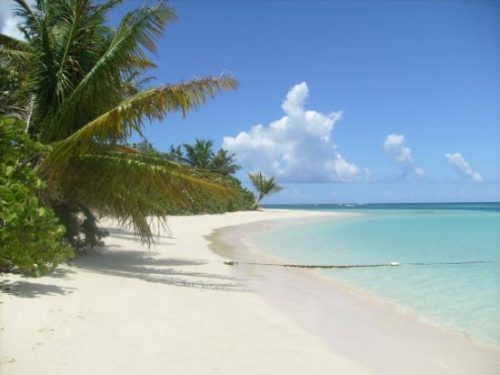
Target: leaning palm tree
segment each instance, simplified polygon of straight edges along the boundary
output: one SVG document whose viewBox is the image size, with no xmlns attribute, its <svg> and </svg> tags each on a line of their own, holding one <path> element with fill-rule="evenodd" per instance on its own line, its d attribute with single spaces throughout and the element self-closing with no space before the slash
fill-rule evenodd
<svg viewBox="0 0 500 375">
<path fill-rule="evenodd" d="M 220 177 L 144 153 L 126 145 L 127 139 L 134 133 L 142 135 L 142 129 L 148 121 L 163 119 L 168 112 L 179 111 L 184 115 L 190 110 L 197 108 L 218 91 L 237 88 L 236 80 L 226 76 L 199 78 L 191 81 L 146 88 L 144 71 L 155 66 L 148 58 L 148 54 L 155 51 L 155 44 L 165 26 L 175 18 L 174 11 L 161 1 L 152 6 L 143 6 L 126 14 L 116 28 L 109 27 L 105 20 L 109 11 L 121 0 L 37 0 L 33 8 L 24 0 L 14 0 L 18 7 L 17 14 L 23 20 L 19 27 L 26 40 L 19 40 L 0 34 L 0 76 L 9 76 L 10 87 L 0 87 L 0 92 L 10 100 L 0 100 L 0 114 L 24 119 L 27 132 L 34 138 L 52 148 L 48 154 L 39 157 L 35 162 L 38 174 L 46 181 L 48 186 L 42 199 L 54 209 L 67 228 L 70 238 L 75 244 L 82 238 L 88 242 L 96 231 L 96 214 L 114 217 L 124 225 L 131 225 L 143 240 L 149 243 L 154 238 L 148 217 L 157 216 L 163 223 L 169 210 L 189 204 L 210 192 L 214 196 L 227 195 L 228 189 Z"/>
<path fill-rule="evenodd" d="M 274 177 L 267 178 L 260 172 L 249 173 L 248 175 L 255 189 L 257 190 L 258 194 L 255 199 L 255 207 L 257 208 L 263 198 L 277 192 L 281 191 L 284 188 L 276 182 Z"/>
</svg>

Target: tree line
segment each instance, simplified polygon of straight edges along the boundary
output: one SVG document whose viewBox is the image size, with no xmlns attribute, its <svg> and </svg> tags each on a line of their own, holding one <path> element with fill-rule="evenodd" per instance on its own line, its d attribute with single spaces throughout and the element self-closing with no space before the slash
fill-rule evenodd
<svg viewBox="0 0 500 375">
<path fill-rule="evenodd" d="M 171 145 L 167 152 L 162 152 L 155 149 L 151 143 L 146 140 L 139 142 L 130 144 L 131 147 L 145 154 L 170 162 L 176 163 L 220 176 L 228 186 L 232 187 L 231 194 L 227 195 L 225 199 L 213 198 L 209 191 L 202 199 L 192 200 L 188 205 L 170 210 L 169 214 L 188 214 L 211 213 L 218 213 L 243 210 L 252 210 L 256 208 L 255 199 L 254 194 L 242 186 L 241 181 L 233 175 L 242 168 L 236 163 L 234 154 L 229 154 L 226 149 L 221 148 L 214 153 L 212 140 L 196 139 L 193 144 Z"/>
<path fill-rule="evenodd" d="M 171 145 L 167 152 L 161 152 L 155 149 L 152 144 L 146 140 L 136 143 L 132 143 L 130 146 L 144 153 L 156 156 L 171 161 L 179 163 L 183 163 L 195 168 L 218 174 L 227 179 L 234 188 L 237 194 L 223 202 L 218 201 L 212 202 L 209 197 L 200 204 L 195 204 L 188 209 L 180 212 L 183 213 L 216 213 L 241 210 L 251 210 L 258 209 L 263 198 L 270 195 L 281 191 L 282 187 L 276 182 L 275 177 L 266 177 L 261 171 L 248 173 L 248 177 L 256 192 L 256 195 L 242 186 L 241 181 L 233 175 L 242 167 L 236 163 L 236 154 L 231 154 L 226 150 L 221 148 L 216 152 L 213 151 L 213 140 L 196 139 L 193 144 Z"/>
</svg>

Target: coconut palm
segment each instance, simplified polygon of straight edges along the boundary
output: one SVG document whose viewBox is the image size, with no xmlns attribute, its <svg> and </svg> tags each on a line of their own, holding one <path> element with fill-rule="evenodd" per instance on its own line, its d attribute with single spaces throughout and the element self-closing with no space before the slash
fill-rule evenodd
<svg viewBox="0 0 500 375">
<path fill-rule="evenodd" d="M 170 160 L 178 162 L 183 162 L 184 160 L 184 155 L 181 146 L 177 146 L 171 145 L 168 151 L 168 152 L 165 153 L 165 157 Z"/>
<path fill-rule="evenodd" d="M 248 175 L 254 187 L 258 193 L 255 200 L 255 206 L 258 207 L 260 203 L 263 198 L 277 192 L 281 191 L 284 188 L 276 182 L 274 177 L 267 178 L 260 172 L 249 173 Z"/>
<path fill-rule="evenodd" d="M 225 176 L 231 175 L 237 172 L 242 167 L 235 163 L 235 154 L 229 154 L 227 150 L 221 148 L 218 152 L 213 155 L 210 166 L 211 170 L 212 170 Z"/>
<path fill-rule="evenodd" d="M 188 163 L 194 167 L 202 169 L 210 170 L 221 175 L 226 176 L 233 174 L 241 168 L 240 166 L 235 163 L 235 154 L 229 154 L 228 151 L 221 148 L 217 153 L 214 153 L 213 148 L 213 140 L 196 139 L 194 145 L 187 144 L 183 144 L 186 155 L 184 159 Z"/>
<path fill-rule="evenodd" d="M 202 169 L 209 169 L 213 155 L 213 149 L 212 151 L 213 143 L 211 140 L 196 139 L 194 145 L 186 144 L 183 145 L 186 155 L 186 161 L 194 167 Z"/>
<path fill-rule="evenodd" d="M 125 145 L 127 139 L 134 133 L 140 134 L 147 121 L 163 119 L 168 112 L 179 111 L 184 115 L 189 111 L 198 107 L 219 91 L 237 88 L 236 80 L 226 76 L 200 78 L 185 82 L 145 88 L 144 71 L 155 66 L 148 58 L 149 52 L 155 52 L 155 43 L 166 25 L 176 18 L 173 10 L 161 1 L 152 6 L 143 6 L 126 14 L 115 29 L 106 24 L 107 15 L 121 0 L 38 0 L 33 8 L 24 0 L 14 0 L 18 5 L 17 13 L 22 19 L 20 29 L 26 38 L 22 41 L 0 34 L 0 75 L 6 72 L 16 77 L 15 97 L 11 88 L 0 87 L 0 93 L 9 95 L 10 101 L 0 101 L 0 113 L 22 118 L 30 135 L 45 144 L 52 145 L 52 151 L 37 161 L 37 171 L 49 184 L 43 199 L 51 205 L 64 223 L 73 239 L 83 231 L 88 238 L 94 232 L 95 214 L 105 214 L 118 219 L 123 225 L 131 225 L 148 244 L 154 236 L 147 216 L 158 216 L 163 223 L 170 208 L 186 205 L 209 192 L 215 196 L 227 194 L 228 190 L 217 176 L 194 170 L 184 165 L 146 154 Z"/>
</svg>

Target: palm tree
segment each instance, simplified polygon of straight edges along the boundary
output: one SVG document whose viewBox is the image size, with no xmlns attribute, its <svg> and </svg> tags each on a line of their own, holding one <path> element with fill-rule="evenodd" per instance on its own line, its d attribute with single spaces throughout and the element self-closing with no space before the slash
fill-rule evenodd
<svg viewBox="0 0 500 375">
<path fill-rule="evenodd" d="M 237 172 L 242 167 L 235 163 L 235 154 L 229 154 L 227 150 L 221 148 L 217 153 L 213 155 L 210 165 L 210 169 L 225 176 L 231 175 Z"/>
<path fill-rule="evenodd" d="M 260 201 L 265 197 L 277 192 L 282 191 L 283 187 L 277 184 L 274 177 L 267 178 L 260 172 L 249 173 L 248 175 L 254 187 L 257 191 L 258 195 L 255 200 L 255 206 L 259 208 Z"/>
<path fill-rule="evenodd" d="M 12 100 L 0 102 L 0 114 L 12 116 L 25 120 L 27 132 L 34 138 L 53 147 L 49 154 L 36 161 L 37 172 L 49 185 L 42 199 L 52 207 L 66 226 L 74 243 L 84 231 L 85 237 L 92 235 L 95 214 L 104 214 L 116 218 L 124 225 L 131 225 L 144 241 L 151 243 L 153 235 L 148 216 L 157 216 L 163 224 L 169 209 L 191 203 L 208 192 L 214 196 L 228 194 L 228 189 L 220 177 L 204 172 L 196 171 L 184 165 L 146 154 L 126 146 L 126 140 L 134 133 L 140 133 L 147 121 L 162 120 L 167 112 L 178 111 L 185 115 L 222 90 L 236 89 L 236 80 L 226 76 L 200 78 L 191 81 L 142 89 L 145 70 L 155 66 L 148 58 L 148 52 L 155 52 L 155 44 L 165 26 L 175 18 L 174 12 L 162 1 L 152 6 L 143 6 L 126 14 L 115 29 L 106 24 L 106 15 L 122 0 L 38 0 L 33 8 L 24 0 L 14 0 L 18 5 L 17 13 L 22 19 L 20 29 L 24 35 L 25 42 L 0 34 L 0 76 L 6 71 L 16 76 L 15 95 L 8 95 Z M 1 94 L 11 89 L 0 87 Z"/>
<path fill-rule="evenodd" d="M 183 144 L 184 149 L 186 154 L 185 161 L 194 167 L 207 170 L 210 170 L 221 175 L 226 176 L 233 174 L 241 168 L 240 166 L 235 163 L 235 154 L 229 154 L 227 150 L 221 149 L 216 153 L 213 152 L 213 140 L 196 139 L 194 145 L 187 144 Z"/>
<path fill-rule="evenodd" d="M 186 153 L 186 161 L 191 165 L 196 168 L 208 170 L 209 168 L 214 154 L 212 148 L 214 143 L 210 140 L 196 139 L 194 145 L 186 144 L 183 145 Z"/>
<path fill-rule="evenodd" d="M 181 146 L 177 146 L 171 145 L 168 151 L 164 154 L 167 159 L 177 162 L 182 162 L 184 161 L 184 157 L 183 152 Z"/>
</svg>

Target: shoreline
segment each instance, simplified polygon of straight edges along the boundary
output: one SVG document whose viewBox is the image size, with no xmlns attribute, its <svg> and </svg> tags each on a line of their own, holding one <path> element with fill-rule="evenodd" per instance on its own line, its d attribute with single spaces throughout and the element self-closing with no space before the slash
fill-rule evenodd
<svg viewBox="0 0 500 375">
<path fill-rule="evenodd" d="M 169 218 L 169 226 L 173 233 L 172 238 L 162 231 L 156 245 L 149 249 L 128 231 L 118 228 L 113 222 L 103 222 L 111 234 L 106 239 L 106 247 L 75 259 L 70 266 L 61 266 L 50 276 L 34 279 L 8 274 L 0 276 L 0 367 L 2 374 L 99 374 L 103 373 L 144 374 L 172 373 L 179 374 L 323 374 L 327 372 L 346 374 L 363 374 L 372 373 L 366 367 L 330 349 L 324 340 L 309 332 L 287 315 L 271 306 L 259 295 L 246 289 L 244 282 L 231 274 L 231 268 L 224 264 L 224 260 L 209 249 L 206 237 L 216 229 L 232 225 L 295 217 L 306 218 L 319 216 L 313 213 L 280 210 L 276 212 L 240 212 L 218 215 L 181 216 Z"/>
<path fill-rule="evenodd" d="M 236 225 L 217 229 L 208 237 L 211 242 L 211 249 L 217 254 L 230 259 L 235 252 L 230 252 L 235 246 L 228 245 L 228 237 L 233 242 L 238 242 L 238 246 L 242 247 L 249 251 L 250 256 L 245 257 L 241 251 L 236 252 L 246 260 L 239 262 L 235 258 L 235 265 L 273 267 L 285 267 L 292 270 L 303 269 L 312 273 L 320 282 L 327 283 L 343 291 L 376 304 L 386 305 L 401 314 L 409 316 L 418 321 L 452 335 L 465 337 L 473 343 L 500 351 L 500 343 L 488 341 L 480 337 L 431 319 L 424 316 L 412 309 L 355 285 L 349 283 L 339 278 L 321 273 L 321 269 L 314 269 L 317 267 L 295 267 L 287 266 L 296 262 L 287 258 L 275 255 L 261 245 L 257 245 L 252 237 L 260 234 L 260 229 L 254 230 L 254 234 L 246 234 L 254 229 L 258 223 Z M 297 219 L 285 219 L 271 223 L 272 230 L 279 230 L 284 227 L 295 226 L 301 226 Z M 352 214 L 341 212 L 342 217 L 335 217 L 339 219 L 363 216 L 359 213 Z M 321 217 L 309 219 L 313 221 L 336 219 L 334 217 Z M 239 236 L 232 236 L 232 231 L 237 231 Z M 223 252 L 217 249 L 223 247 Z"/>
<path fill-rule="evenodd" d="M 295 311 L 294 319 L 307 329 L 325 339 L 333 349 L 377 371 L 385 371 L 393 365 L 393 371 L 408 373 L 407 366 L 413 366 L 416 372 L 439 373 L 444 370 L 454 373 L 495 373 L 500 366 L 500 346 L 494 343 L 484 341 L 480 338 L 426 318 L 410 309 L 334 277 L 321 274 L 319 270 L 246 264 L 244 262 L 271 263 L 281 264 L 294 262 L 267 252 L 252 240 L 260 234 L 268 230 L 269 225 L 259 227 L 259 223 L 254 223 L 217 229 L 210 237 L 212 250 L 221 255 L 237 260 L 243 259 L 242 264 L 234 264 L 234 273 L 240 277 L 245 276 L 256 292 L 261 294 L 271 305 L 288 313 L 294 312 L 294 305 L 300 304 L 318 289 L 327 294 L 329 288 L 334 289 L 336 297 L 354 305 L 362 305 L 362 309 L 371 310 L 374 315 L 379 315 L 378 320 L 370 322 L 380 327 L 390 326 L 390 321 L 395 320 L 414 336 L 424 334 L 429 337 L 413 342 L 407 342 L 417 353 L 420 346 L 431 347 L 430 353 L 411 363 L 404 361 L 395 366 L 393 355 L 383 357 L 383 353 L 370 361 L 371 353 L 360 353 L 352 347 L 338 344 L 337 334 L 340 327 L 325 330 L 323 326 L 312 325 L 310 320 L 319 320 L 337 312 L 328 303 L 324 303 L 317 297 L 308 302 L 318 309 L 323 309 L 323 313 L 317 313 L 313 319 L 307 314 Z M 271 223 L 271 230 L 276 230 L 283 226 L 295 225 L 300 226 L 297 218 Z M 289 298 L 293 295 L 292 301 L 285 301 L 269 291 L 271 283 Z M 428 358 L 437 353 L 431 366 L 418 367 L 418 363 L 433 361 Z M 361 214 L 340 213 L 339 219 L 356 216 Z M 403 333 L 392 338 L 402 342 L 407 341 Z M 293 284 L 297 292 L 293 294 L 291 287 L 284 284 Z M 469 358 L 455 358 L 457 352 Z M 348 311 L 349 307 L 336 305 Z M 309 284 L 306 288 L 297 284 Z M 387 328 L 384 334 L 391 336 Z M 446 350 L 438 350 L 441 344 Z M 409 353 L 408 358 L 414 356 Z M 482 367 L 487 362 L 491 363 Z"/>
<path fill-rule="evenodd" d="M 60 267 L 52 276 L 31 279 L 9 274 L 0 276 L 0 367 L 2 374 L 87 374 L 91 373 L 154 374 L 166 372 L 178 374 L 305 374 L 430 373 L 464 373 L 487 374 L 496 372 L 500 359 L 498 352 L 470 345 L 456 346 L 452 341 L 437 341 L 437 355 L 432 352 L 436 347 L 421 347 L 423 338 L 433 343 L 436 329 L 404 330 L 411 326 L 398 314 L 358 299 L 347 293 L 318 282 L 312 270 L 273 268 L 272 279 L 251 267 L 252 274 L 234 273 L 239 269 L 224 264 L 224 258 L 210 249 L 210 235 L 222 228 L 241 239 L 256 229 L 335 217 L 341 219 L 346 216 L 333 213 L 296 210 L 267 210 L 216 215 L 181 216 L 168 218 L 173 237 L 162 231 L 156 245 L 149 249 L 127 230 L 117 228 L 113 222 L 105 222 L 111 234 L 106 240 L 107 246 L 93 253 L 80 256 L 69 266 Z M 330 305 L 324 310 L 317 302 L 327 301 Z M 254 290 L 255 281 L 265 290 Z M 429 367 L 427 361 L 437 366 Z"/>
</svg>

